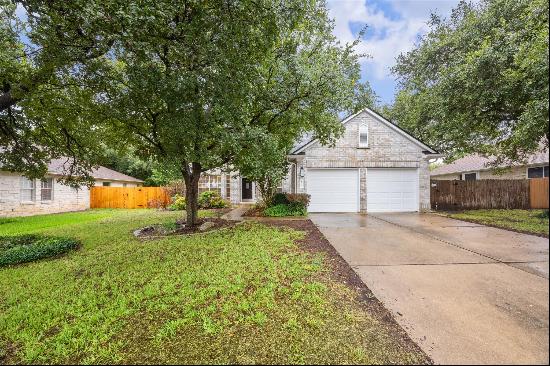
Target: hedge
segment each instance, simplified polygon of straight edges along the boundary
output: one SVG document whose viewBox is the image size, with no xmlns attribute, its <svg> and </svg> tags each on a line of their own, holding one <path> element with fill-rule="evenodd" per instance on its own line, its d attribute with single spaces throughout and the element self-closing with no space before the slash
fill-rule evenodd
<svg viewBox="0 0 550 366">
<path fill-rule="evenodd" d="M 63 237 L 42 236 L 31 234 L 30 235 L 8 236 L 0 236 L 0 267 L 10 265 L 34 261 L 44 258 L 57 256 L 70 250 L 75 249 L 79 246 L 79 242 L 71 238 Z"/>
</svg>

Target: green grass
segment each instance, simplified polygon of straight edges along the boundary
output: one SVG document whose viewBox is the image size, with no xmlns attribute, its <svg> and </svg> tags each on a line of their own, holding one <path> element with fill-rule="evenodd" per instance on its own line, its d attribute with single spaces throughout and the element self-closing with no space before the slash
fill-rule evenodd
<svg viewBox="0 0 550 366">
<path fill-rule="evenodd" d="M 176 237 L 150 241 L 139 241 L 130 234 L 136 228 L 156 223 L 168 223 L 181 216 L 182 212 L 162 212 L 150 210 L 100 210 L 88 212 L 18 219 L 0 225 L 0 235 L 27 232 L 74 237 L 82 242 L 81 248 L 62 257 L 0 269 L 0 363 L 332 363 L 423 363 L 426 357 L 411 349 L 387 324 L 380 321 L 359 304 L 354 291 L 333 279 L 324 257 L 301 250 L 294 241 L 304 234 L 249 222 L 228 230 L 187 237 Z"/>
<path fill-rule="evenodd" d="M 463 220 L 471 221 L 479 223 L 518 231 L 522 232 L 548 236 L 549 232 L 549 221 L 548 217 L 541 217 L 543 210 L 516 210 L 495 209 L 493 210 L 473 210 L 449 214 L 450 217 Z"/>
</svg>

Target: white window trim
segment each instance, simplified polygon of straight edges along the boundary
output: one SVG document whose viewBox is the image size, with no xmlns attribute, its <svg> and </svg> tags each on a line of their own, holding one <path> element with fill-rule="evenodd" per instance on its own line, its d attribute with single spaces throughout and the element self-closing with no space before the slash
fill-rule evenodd
<svg viewBox="0 0 550 366">
<path fill-rule="evenodd" d="M 368 124 L 364 123 L 360 123 L 358 129 L 358 148 L 369 148 L 369 142 L 370 136 L 368 126 Z M 361 135 L 364 134 L 365 132 L 367 136 L 367 140 L 366 144 L 361 143 Z"/>
<path fill-rule="evenodd" d="M 464 182 L 466 180 L 465 177 L 466 174 L 470 174 L 475 173 L 476 175 L 476 180 L 480 180 L 480 172 L 478 171 L 471 171 L 473 172 L 468 172 L 462 173 L 461 178 Z"/>
<path fill-rule="evenodd" d="M 45 203 L 50 203 L 54 201 L 54 193 L 55 179 L 52 177 L 46 177 L 43 179 L 51 179 L 52 184 L 51 187 L 51 192 L 50 199 L 48 200 L 42 200 L 42 180 L 39 180 L 40 184 L 40 202 Z"/>
<path fill-rule="evenodd" d="M 29 179 L 23 176 L 21 176 L 20 185 L 20 203 L 23 204 L 35 204 L 36 202 L 36 190 L 37 192 L 36 184 L 36 180 L 34 179 Z M 30 190 L 31 192 L 31 200 L 24 200 L 21 198 L 23 194 L 21 194 L 23 190 Z M 32 182 L 33 186 L 33 188 L 23 188 L 22 185 L 23 179 L 27 179 Z"/>
<path fill-rule="evenodd" d="M 539 178 L 529 178 L 529 169 L 534 168 L 543 168 L 543 177 L 541 178 L 549 178 L 545 176 L 544 175 L 544 167 L 549 166 L 549 164 L 545 164 L 541 165 L 537 165 L 531 166 L 526 167 L 526 171 L 525 169 L 526 175 L 526 179 L 541 179 Z"/>
</svg>

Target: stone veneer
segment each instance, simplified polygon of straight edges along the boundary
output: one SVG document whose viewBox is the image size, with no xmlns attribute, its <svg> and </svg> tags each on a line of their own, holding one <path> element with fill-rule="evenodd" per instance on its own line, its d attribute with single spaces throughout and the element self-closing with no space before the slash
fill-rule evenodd
<svg viewBox="0 0 550 366">
<path fill-rule="evenodd" d="M 69 187 L 58 183 L 54 176 L 53 191 L 53 200 L 41 202 L 40 197 L 40 180 L 36 180 L 35 185 L 35 199 L 31 202 L 22 202 L 20 198 L 22 176 L 16 173 L 0 172 L 0 217 L 13 216 L 25 216 L 41 214 L 83 210 L 90 208 L 90 198 L 89 189 L 85 187 L 78 190 Z"/>
<path fill-rule="evenodd" d="M 428 166 L 429 155 L 425 155 L 422 148 L 401 133 L 396 131 L 366 112 L 362 112 L 346 123 L 344 135 L 331 147 L 323 146 L 317 141 L 306 148 L 302 157 L 298 157 L 296 162 L 298 171 L 303 166 L 305 170 L 305 176 L 301 185 L 299 181 L 303 178 L 298 178 L 297 190 L 300 194 L 307 192 L 307 168 L 359 168 L 360 180 L 360 208 L 362 212 L 366 211 L 366 183 L 368 179 L 368 168 L 419 168 L 419 210 L 426 211 L 430 209 L 430 176 Z M 368 148 L 358 148 L 359 134 L 359 126 L 366 124 L 368 128 Z"/>
</svg>

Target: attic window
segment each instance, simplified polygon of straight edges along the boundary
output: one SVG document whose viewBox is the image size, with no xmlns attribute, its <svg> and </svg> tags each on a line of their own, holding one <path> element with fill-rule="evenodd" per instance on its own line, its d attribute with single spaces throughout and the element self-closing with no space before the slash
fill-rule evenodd
<svg viewBox="0 0 550 366">
<path fill-rule="evenodd" d="M 359 126 L 359 147 L 362 148 L 367 148 L 368 146 L 368 126 L 365 124 L 363 124 Z"/>
</svg>

